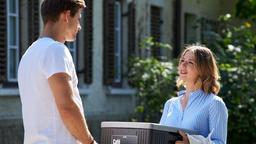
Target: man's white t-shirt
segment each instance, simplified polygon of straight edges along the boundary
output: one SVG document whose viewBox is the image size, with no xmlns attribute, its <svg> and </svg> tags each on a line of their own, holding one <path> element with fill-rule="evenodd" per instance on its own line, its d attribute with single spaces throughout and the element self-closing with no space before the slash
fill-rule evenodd
<svg viewBox="0 0 256 144">
<path fill-rule="evenodd" d="M 51 38 L 43 37 L 45 38 L 40 38 L 36 41 L 30 46 L 22 57 L 19 65 L 18 74 L 18 79 L 19 89 L 22 105 L 22 110 L 24 127 L 25 131 L 24 142 L 26 144 L 72 144 L 77 143 L 74 137 L 70 133 L 65 126 L 59 114 L 55 101 L 54 97 L 48 83 L 48 78 L 52 76 L 53 74 L 62 72 L 66 73 L 71 77 L 73 85 L 74 96 L 77 103 L 82 113 L 83 113 L 83 108 L 82 103 L 77 86 L 78 82 L 72 57 L 67 47 L 62 43 L 55 41 Z"/>
</svg>

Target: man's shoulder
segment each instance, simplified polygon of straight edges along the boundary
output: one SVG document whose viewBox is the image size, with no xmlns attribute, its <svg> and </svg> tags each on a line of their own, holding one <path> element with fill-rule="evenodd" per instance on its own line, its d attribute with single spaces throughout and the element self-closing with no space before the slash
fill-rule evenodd
<svg viewBox="0 0 256 144">
<path fill-rule="evenodd" d="M 41 54 L 45 54 L 49 56 L 50 54 L 57 55 L 68 55 L 69 50 L 68 49 L 65 44 L 61 43 L 57 41 L 55 41 L 49 38 L 41 38 L 43 39 L 39 39 L 32 44 L 31 46 L 32 48 L 37 49 L 43 53 Z"/>
<path fill-rule="evenodd" d="M 59 42 L 47 37 L 41 37 L 43 38 L 39 38 L 29 47 L 40 47 L 45 48 L 49 47 L 64 48 L 66 47 L 64 44 Z"/>
</svg>

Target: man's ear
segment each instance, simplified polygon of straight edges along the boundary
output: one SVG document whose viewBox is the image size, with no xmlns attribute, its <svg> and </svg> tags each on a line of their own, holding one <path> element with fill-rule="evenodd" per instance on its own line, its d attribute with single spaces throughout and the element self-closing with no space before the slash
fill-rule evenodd
<svg viewBox="0 0 256 144">
<path fill-rule="evenodd" d="M 66 10 L 68 11 L 65 11 L 61 14 L 63 19 L 65 22 L 69 22 L 70 12 L 70 10 Z"/>
</svg>

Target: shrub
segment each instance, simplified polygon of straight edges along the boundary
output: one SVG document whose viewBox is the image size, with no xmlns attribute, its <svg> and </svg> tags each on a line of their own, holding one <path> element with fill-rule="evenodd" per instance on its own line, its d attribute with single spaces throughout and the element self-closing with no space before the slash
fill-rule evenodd
<svg viewBox="0 0 256 144">
<path fill-rule="evenodd" d="M 176 71 L 173 67 L 173 62 L 163 62 L 153 57 L 148 57 L 134 57 L 129 60 L 129 72 L 128 74 L 129 84 L 133 87 L 137 89 L 136 99 L 137 105 L 135 110 L 136 114 L 133 120 L 136 121 L 159 122 L 161 114 L 162 114 L 163 106 L 166 100 L 175 95 L 175 71 Z M 152 38 L 146 38 L 141 45 L 141 49 L 146 49 L 150 52 L 151 47 L 166 48 L 170 48 L 169 44 L 157 43 L 159 42 L 154 42 Z"/>
</svg>

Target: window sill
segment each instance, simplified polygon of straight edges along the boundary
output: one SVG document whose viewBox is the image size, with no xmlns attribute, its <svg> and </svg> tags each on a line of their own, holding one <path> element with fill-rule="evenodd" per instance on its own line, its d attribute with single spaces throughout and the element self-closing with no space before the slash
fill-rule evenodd
<svg viewBox="0 0 256 144">
<path fill-rule="evenodd" d="M 0 88 L 0 96 L 19 96 L 19 89 L 17 88 Z"/>
<path fill-rule="evenodd" d="M 19 96 L 19 89 L 17 88 L 0 88 L 0 96 Z M 88 96 L 90 92 L 88 88 L 79 88 L 79 91 L 80 95 L 87 96 Z"/>
<path fill-rule="evenodd" d="M 80 96 L 88 96 L 90 92 L 91 91 L 87 88 L 79 88 L 79 92 Z"/>
<path fill-rule="evenodd" d="M 119 88 L 107 87 L 106 95 L 107 93 L 107 95 L 120 96 L 124 96 L 122 95 L 129 96 L 134 95 L 136 93 L 136 89 L 128 88 Z"/>
</svg>

